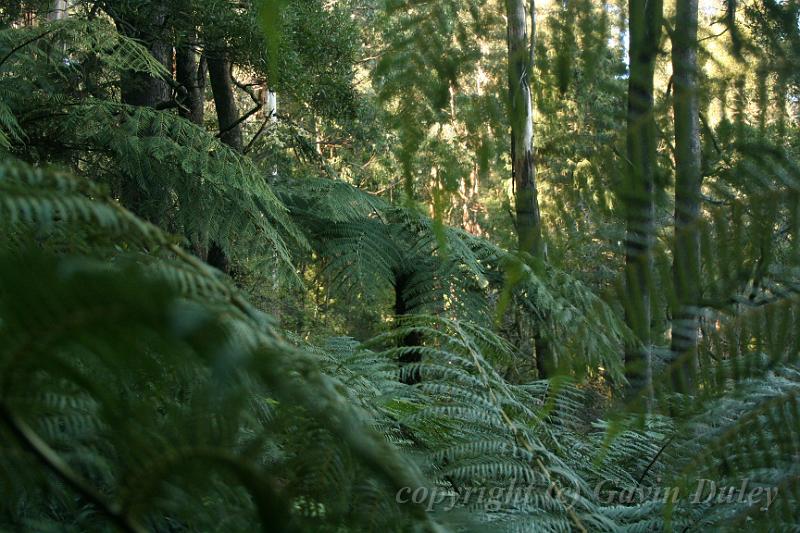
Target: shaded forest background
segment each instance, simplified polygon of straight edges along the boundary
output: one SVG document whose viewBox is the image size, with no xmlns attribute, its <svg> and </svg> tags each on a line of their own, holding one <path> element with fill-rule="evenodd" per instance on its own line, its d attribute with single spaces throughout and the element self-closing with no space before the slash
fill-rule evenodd
<svg viewBox="0 0 800 533">
<path fill-rule="evenodd" d="M 797 530 L 800 439 L 798 306 L 800 238 L 800 4 L 773 0 L 538 0 L 267 0 L 7 1 L 0 3 L 0 483 L 0 528 L 10 531 L 656 531 Z M 506 497 L 523 486 L 526 498 Z"/>
</svg>

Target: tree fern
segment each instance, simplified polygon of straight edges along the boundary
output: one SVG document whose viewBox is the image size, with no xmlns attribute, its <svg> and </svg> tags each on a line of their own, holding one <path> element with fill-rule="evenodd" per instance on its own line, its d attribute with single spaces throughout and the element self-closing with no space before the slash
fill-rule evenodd
<svg viewBox="0 0 800 533">
<path fill-rule="evenodd" d="M 111 186 L 140 215 L 187 237 L 191 242 L 203 245 L 211 240 L 221 245 L 229 255 L 239 258 L 258 256 L 264 264 L 276 264 L 290 277 L 294 275 L 289 247 L 305 245 L 303 237 L 271 190 L 264 174 L 248 159 L 234 153 L 206 131 L 174 115 L 149 109 L 133 108 L 101 98 L 105 93 L 97 85 L 98 77 L 118 75 L 121 70 L 139 70 L 154 76 L 166 76 L 162 66 L 139 44 L 118 34 L 106 21 L 77 21 L 56 22 L 51 29 L 37 29 L 41 44 L 51 46 L 54 57 L 38 53 L 41 47 L 17 50 L 9 57 L 16 72 L 23 70 L 54 73 L 64 84 L 45 90 L 18 76 L 6 77 L 0 85 L 0 94 L 10 93 L 11 117 L 26 115 L 22 132 L 42 144 L 47 138 L 62 148 L 56 156 L 69 160 L 71 152 L 84 153 L 79 164 L 82 171 Z M 14 50 L 29 39 L 34 28 L 3 30 L 7 48 Z M 69 43 L 63 54 L 56 44 Z"/>
<path fill-rule="evenodd" d="M 364 429 L 350 430 L 370 419 L 343 400 L 341 389 L 315 369 L 319 365 L 287 343 L 214 272 L 172 244 L 161 232 L 122 209 L 85 197 L 83 203 L 67 196 L 62 220 L 59 209 L 31 208 L 15 197 L 17 219 L 30 224 L 92 224 L 98 216 L 114 232 L 170 247 L 170 253 L 192 277 L 209 279 L 199 285 L 167 284 L 148 273 L 174 269 L 155 264 L 144 268 L 125 259 L 125 251 L 112 263 L 101 264 L 87 258 L 61 258 L 23 251 L 2 260 L 3 281 L 0 331 L 3 336 L 3 423 L 10 440 L 3 457 L 30 456 L 31 485 L 16 485 L 9 494 L 12 502 L 38 487 L 90 503 L 95 512 L 88 516 L 69 515 L 78 527 L 107 523 L 131 530 L 165 526 L 164 519 L 191 529 L 217 527 L 247 530 L 258 515 L 265 527 L 275 520 L 302 520 L 289 517 L 300 503 L 280 499 L 271 484 L 268 464 L 293 464 L 279 450 L 287 444 L 274 427 L 264 425 L 275 405 L 308 419 L 308 432 L 324 432 L 343 446 L 326 450 L 363 472 L 345 481 L 365 480 L 364 473 L 377 469 L 376 488 L 391 502 L 392 485 L 415 472 L 376 435 L 365 440 Z M 241 508 L 241 522 L 219 525 L 212 516 L 189 511 L 197 493 L 192 487 L 206 486 L 203 492 L 213 505 Z M 20 174 L 35 185 L 77 189 L 78 180 L 64 175 L 32 170 L 16 162 L 3 175 Z M 325 501 L 327 521 L 341 520 L 334 501 Z M 4 520 L 20 526 L 27 519 L 5 508 Z M 31 513 L 59 520 L 50 512 L 69 513 L 65 506 Z M 195 292 L 194 286 L 217 289 L 214 301 L 208 291 Z M 14 468 L 7 462 L 3 478 L 8 481 Z M 390 467 L 386 461 L 392 455 L 399 461 Z M 208 479 L 208 483 L 193 483 L 192 479 Z M 201 413 L 206 423 L 195 425 Z M 298 495 L 310 493 L 297 486 Z"/>
<path fill-rule="evenodd" d="M 287 22 L 285 58 L 291 79 L 314 81 L 286 91 L 296 99 L 290 112 L 256 130 L 247 155 L 233 153 L 212 134 L 172 113 L 173 95 L 155 109 L 132 108 L 117 101 L 131 69 L 179 86 L 142 44 L 121 35 L 106 17 L 113 3 L 73 5 L 74 19 L 40 23 L 44 2 L 0 7 L 0 20 L 16 24 L 0 30 L 0 262 L 0 526 L 7 530 L 250 531 L 256 528 L 292 531 L 586 531 L 797 530 L 798 486 L 798 198 L 797 138 L 787 108 L 795 100 L 797 9 L 757 2 L 723 13 L 728 34 L 705 34 L 701 59 L 726 70 L 718 40 L 735 35 L 732 57 L 753 62 L 757 75 L 737 67 L 703 83 L 703 206 L 695 229 L 701 237 L 702 294 L 693 294 L 697 355 L 666 349 L 682 327 L 672 256 L 671 146 L 669 104 L 677 97 L 666 79 L 655 95 L 659 172 L 652 232 L 654 267 L 648 270 L 652 320 L 645 323 L 647 346 L 639 345 L 621 319 L 626 298 L 610 290 L 622 247 L 619 203 L 630 191 L 614 177 L 627 165 L 616 144 L 624 106 L 623 38 L 609 34 L 609 18 L 623 15 L 619 4 L 564 3 L 554 10 L 533 53 L 557 43 L 556 56 L 539 53 L 535 64 L 542 144 L 535 146 L 550 218 L 571 227 L 548 238 L 552 253 L 547 261 L 503 249 L 503 194 L 474 192 L 493 201 L 491 240 L 445 225 L 446 193 L 472 179 L 500 190 L 507 123 L 502 117 L 499 3 L 393 1 L 372 38 L 380 56 L 352 64 L 354 36 L 339 34 L 294 54 L 320 27 L 347 26 L 376 14 L 372 4 L 341 2 L 332 7 L 314 1 L 287 8 L 288 15 L 264 23 Z M 225 48 L 248 75 L 274 78 L 276 46 L 264 52 L 250 4 L 178 2 L 158 37 L 184 47 L 192 34 L 207 50 Z M 624 381 L 623 352 L 652 351 L 654 392 L 620 398 Z M 361 128 L 382 137 L 358 148 L 328 147 L 324 134 Z M 212 240 L 236 261 L 235 281 L 197 258 Z M 535 379 L 536 340 L 550 344 L 556 367 L 548 379 Z M 405 177 L 405 204 L 360 189 L 352 183 L 393 186 Z M 376 81 L 355 96 L 366 109 L 352 108 L 353 69 Z M 415 204 L 415 182 L 432 201 L 432 217 Z M 291 306 L 305 324 L 291 331 L 282 306 Z M 350 306 L 336 318 L 324 307 L 333 302 Z M 374 169 L 361 151 L 382 153 Z M 682 31 L 667 12 L 667 34 Z M 714 482 L 715 496 L 696 492 Z M 294 276 L 312 284 L 306 294 Z"/>
</svg>

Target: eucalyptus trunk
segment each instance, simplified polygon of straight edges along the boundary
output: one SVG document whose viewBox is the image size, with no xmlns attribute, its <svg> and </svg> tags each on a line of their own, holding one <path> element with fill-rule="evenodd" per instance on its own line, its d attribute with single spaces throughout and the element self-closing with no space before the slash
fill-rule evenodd
<svg viewBox="0 0 800 533">
<path fill-rule="evenodd" d="M 630 393 L 643 393 L 648 401 L 652 393 L 651 346 L 651 294 L 653 259 L 653 245 L 655 238 L 654 195 L 657 147 L 656 128 L 653 112 L 654 73 L 661 33 L 663 10 L 662 0 L 630 0 L 629 5 L 629 81 L 626 137 L 627 159 L 626 185 L 623 195 L 626 217 L 625 266 L 625 307 L 626 321 L 638 340 L 638 344 L 626 347 L 625 361 Z"/>
<path fill-rule="evenodd" d="M 278 109 L 277 96 L 276 92 L 270 89 L 267 89 L 266 94 L 266 105 L 268 116 L 271 121 L 276 121 L 277 117 Z"/>
<path fill-rule="evenodd" d="M 671 347 L 673 384 L 676 390 L 684 392 L 691 387 L 696 363 L 696 352 L 699 324 L 699 310 L 701 293 L 700 278 L 701 274 L 699 220 L 702 185 L 697 53 L 698 0 L 677 0 L 675 32 L 672 41 L 672 54 L 674 97 L 673 101 L 675 140 L 675 227 L 673 257 L 673 271 L 676 305 L 673 313 Z"/>
<path fill-rule="evenodd" d="M 545 249 L 542 237 L 541 221 L 536 184 L 536 171 L 533 150 L 533 112 L 530 83 L 533 64 L 534 41 L 528 38 L 527 15 L 524 0 L 506 0 L 507 18 L 509 105 L 509 114 L 511 126 L 511 150 L 513 182 L 515 191 L 515 211 L 519 250 L 541 260 L 545 259 Z M 551 348 L 542 336 L 540 327 L 535 337 L 536 359 L 537 370 L 541 379 L 553 373 L 554 365 Z M 534 36 L 535 32 L 534 4 L 531 2 L 531 19 Z"/>
<path fill-rule="evenodd" d="M 54 0 L 51 4 L 51 8 L 47 16 L 48 21 L 61 20 L 66 19 L 68 15 L 67 10 L 68 7 L 67 0 Z"/>
<path fill-rule="evenodd" d="M 533 119 L 530 82 L 530 76 L 532 67 L 527 27 L 527 14 L 523 0 L 507 0 L 508 34 L 508 71 L 512 149 L 512 172 L 514 177 L 516 222 L 520 250 L 541 258 L 544 254 L 541 232 L 541 224 L 536 185 L 536 174 L 533 153 Z"/>
</svg>

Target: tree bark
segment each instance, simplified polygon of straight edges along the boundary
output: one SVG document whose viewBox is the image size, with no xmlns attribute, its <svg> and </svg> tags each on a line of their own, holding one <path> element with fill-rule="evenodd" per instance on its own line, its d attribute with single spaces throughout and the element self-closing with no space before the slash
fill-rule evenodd
<svg viewBox="0 0 800 533">
<path fill-rule="evenodd" d="M 402 317 L 408 314 L 407 306 L 404 295 L 411 274 L 403 273 L 398 273 L 395 278 L 395 317 Z M 410 350 L 399 357 L 399 362 L 401 369 L 406 365 L 420 363 L 422 360 L 422 354 L 416 350 Z M 421 335 L 417 332 L 412 332 L 405 336 L 401 341 L 401 346 L 410 348 L 420 346 L 422 341 Z M 405 375 L 401 375 L 401 381 L 406 384 L 413 385 L 421 382 L 421 374 L 418 368 L 409 372 Z"/>
<path fill-rule="evenodd" d="M 67 0 L 53 0 L 51 9 L 47 16 L 48 21 L 62 20 L 68 17 L 67 7 L 68 8 Z"/>
<path fill-rule="evenodd" d="M 136 39 L 143 43 L 152 55 L 171 72 L 172 68 L 172 45 L 164 41 L 163 35 L 166 18 L 164 5 L 155 3 L 145 11 L 140 12 L 130 9 L 119 12 L 109 8 L 108 13 L 114 21 L 119 32 L 128 37 Z M 121 102 L 132 106 L 157 108 L 170 99 L 170 87 L 167 80 L 152 76 L 146 73 L 129 70 L 121 74 Z M 127 180 L 122 183 L 120 194 L 123 205 L 144 218 L 150 219 L 144 205 L 143 192 L 133 180 Z"/>
<path fill-rule="evenodd" d="M 268 114 L 270 121 L 276 121 L 277 119 L 278 108 L 277 105 L 277 96 L 276 92 L 270 89 L 267 89 L 266 94 L 266 106 Z"/>
<path fill-rule="evenodd" d="M 651 293 L 653 257 L 653 244 L 655 239 L 654 190 L 657 151 L 656 126 L 653 113 L 653 79 L 661 32 L 663 9 L 663 0 L 630 0 L 629 5 L 629 79 L 626 139 L 628 163 L 624 196 L 626 217 L 625 270 L 625 307 L 626 321 L 641 345 L 628 347 L 625 354 L 626 376 L 629 382 L 629 392 L 642 393 L 649 399 L 652 395 L 651 344 Z"/>
<path fill-rule="evenodd" d="M 204 123 L 205 91 L 205 61 L 195 50 L 191 43 L 180 44 L 176 49 L 176 80 L 180 87 L 180 93 L 178 99 L 180 116 L 202 127 Z M 193 240 L 193 248 L 196 255 L 221 270 L 226 270 L 228 266 L 226 256 L 218 246 L 209 250 L 207 234 Z M 209 252 L 214 252 L 210 257 Z"/>
<path fill-rule="evenodd" d="M 119 32 L 124 35 L 142 42 L 152 55 L 171 72 L 172 68 L 172 45 L 164 40 L 164 36 L 166 20 L 166 9 L 162 4 L 154 3 L 141 12 L 128 8 L 123 11 L 107 10 L 114 21 Z M 150 76 L 149 74 L 135 71 L 126 71 L 122 74 L 121 87 L 122 102 L 130 105 L 156 108 L 170 98 L 170 88 L 167 80 Z"/>
<path fill-rule="evenodd" d="M 540 215 L 537 194 L 535 168 L 532 149 L 533 143 L 533 128 L 531 94 L 529 82 L 531 67 L 527 28 L 527 16 L 523 0 L 507 0 L 508 32 L 508 68 L 511 130 L 512 144 L 512 170 L 515 192 L 516 223 L 520 250 L 529 253 L 535 257 L 543 257 Z"/>
<path fill-rule="evenodd" d="M 179 114 L 183 117 L 198 125 L 202 126 L 204 121 L 205 90 L 205 69 L 191 43 L 186 43 L 176 48 L 176 79 L 183 91 L 179 99 Z"/>
<path fill-rule="evenodd" d="M 221 141 L 240 153 L 243 149 L 241 126 L 238 122 L 240 117 L 235 98 L 230 72 L 230 62 L 222 52 L 209 54 L 207 60 L 209 74 L 218 120 Z"/>
<path fill-rule="evenodd" d="M 206 58 L 217 116 L 220 140 L 237 152 L 243 152 L 243 143 L 238 109 L 236 102 L 230 71 L 231 66 L 229 61 L 223 52 L 209 54 Z M 218 242 L 212 241 L 209 246 L 209 250 L 207 258 L 207 263 L 225 273 L 230 273 L 230 261 L 225 251 Z"/>
<path fill-rule="evenodd" d="M 673 311 L 671 348 L 673 387 L 680 392 L 685 392 L 691 388 L 696 364 L 696 349 L 699 325 L 699 310 L 701 293 L 700 278 L 701 273 L 699 221 L 702 183 L 698 85 L 697 50 L 698 0 L 677 0 L 675 32 L 672 44 L 672 55 L 674 94 L 673 102 L 675 137 L 675 225 L 673 259 L 673 273 L 677 307 Z"/>
<path fill-rule="evenodd" d="M 121 90 L 123 103 L 134 106 L 157 108 L 162 104 L 170 100 L 170 87 L 167 80 L 151 76 L 146 73 L 131 71 L 126 71 L 122 76 Z M 172 70 L 172 46 L 158 39 L 146 44 L 151 54 L 170 71 Z M 142 36 L 136 32 L 127 36 L 145 40 Z"/>
<path fill-rule="evenodd" d="M 530 81 L 533 65 L 534 37 L 529 42 L 527 27 L 527 14 L 523 0 L 506 0 L 507 18 L 509 104 L 509 114 L 511 126 L 511 146 L 512 174 L 515 191 L 515 211 L 519 250 L 541 260 L 545 260 L 545 250 L 541 229 L 541 221 L 536 184 L 536 172 L 533 151 L 533 112 L 531 96 Z M 537 370 L 541 379 L 552 374 L 555 369 L 551 348 L 538 331 L 534 338 Z M 535 29 L 534 4 L 531 3 L 531 20 L 534 36 Z"/>
</svg>

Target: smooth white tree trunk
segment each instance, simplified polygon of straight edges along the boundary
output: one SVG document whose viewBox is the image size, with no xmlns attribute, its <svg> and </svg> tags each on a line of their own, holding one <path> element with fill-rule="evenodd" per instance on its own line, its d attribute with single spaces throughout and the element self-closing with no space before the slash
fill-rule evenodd
<svg viewBox="0 0 800 533">
<path fill-rule="evenodd" d="M 278 110 L 277 103 L 277 94 L 272 90 L 268 88 L 267 94 L 267 98 L 266 105 L 268 113 L 268 116 L 272 122 L 273 121 L 277 120 L 277 114 Z"/>
<path fill-rule="evenodd" d="M 50 11 L 47 16 L 48 21 L 61 20 L 66 19 L 68 15 L 67 8 L 68 10 L 68 4 L 67 0 L 54 0 Z"/>
</svg>

